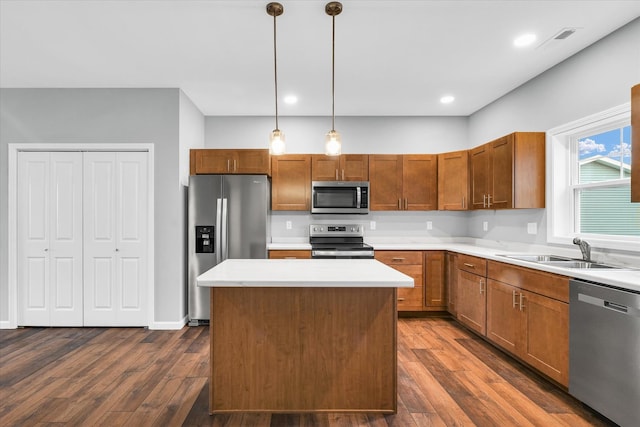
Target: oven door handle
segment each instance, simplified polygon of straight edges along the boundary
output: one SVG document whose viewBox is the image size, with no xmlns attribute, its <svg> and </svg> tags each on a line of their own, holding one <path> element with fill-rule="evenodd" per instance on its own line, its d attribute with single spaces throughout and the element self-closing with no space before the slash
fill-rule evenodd
<svg viewBox="0 0 640 427">
<path fill-rule="evenodd" d="M 352 256 L 367 257 L 373 257 L 375 252 L 366 250 L 365 251 L 361 250 L 350 251 L 348 250 L 312 250 L 312 257 L 319 256 L 329 256 L 348 257 Z"/>
</svg>

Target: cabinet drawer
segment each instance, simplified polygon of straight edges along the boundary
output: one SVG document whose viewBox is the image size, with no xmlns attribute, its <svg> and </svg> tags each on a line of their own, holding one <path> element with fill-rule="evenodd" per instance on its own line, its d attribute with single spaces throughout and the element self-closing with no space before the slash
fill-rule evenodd
<svg viewBox="0 0 640 427">
<path fill-rule="evenodd" d="M 492 279 L 505 283 L 561 301 L 569 303 L 569 277 L 559 275 L 494 261 L 488 261 L 487 276 Z"/>
<path fill-rule="evenodd" d="M 463 254 L 458 254 L 457 267 L 462 270 L 483 276 L 486 276 L 487 268 L 487 262 L 485 259 Z"/>
<path fill-rule="evenodd" d="M 423 260 L 423 256 L 422 251 L 375 251 L 375 259 L 376 259 L 388 265 L 418 264 L 422 265 Z"/>
<path fill-rule="evenodd" d="M 413 288 L 398 288 L 398 309 L 413 310 L 422 310 L 423 286 L 417 286 Z"/>
<path fill-rule="evenodd" d="M 269 259 L 311 259 L 311 251 L 305 250 L 269 250 Z"/>
</svg>

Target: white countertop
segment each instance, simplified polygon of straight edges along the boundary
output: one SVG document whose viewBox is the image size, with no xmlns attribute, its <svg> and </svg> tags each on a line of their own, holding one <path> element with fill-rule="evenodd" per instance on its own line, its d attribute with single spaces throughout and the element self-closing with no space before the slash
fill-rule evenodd
<svg viewBox="0 0 640 427">
<path fill-rule="evenodd" d="M 580 258 L 580 253 L 576 250 L 570 251 L 554 247 L 543 247 L 539 246 L 527 248 L 526 245 L 511 245 L 499 242 L 486 242 L 487 246 L 471 243 L 466 243 L 447 241 L 419 241 L 419 239 L 390 238 L 376 239 L 369 239 L 365 238 L 365 242 L 373 246 L 375 250 L 444 250 L 466 254 L 520 266 L 604 284 L 634 291 L 640 293 L 640 263 L 623 265 L 629 269 L 582 269 L 566 268 L 507 258 L 499 255 L 530 254 L 568 256 L 574 258 Z M 270 243 L 269 250 L 310 250 L 311 246 L 307 243 Z M 617 265 L 621 263 L 599 260 L 598 261 Z"/>
<path fill-rule="evenodd" d="M 209 287 L 370 287 L 396 287 L 409 288 L 414 287 L 414 279 L 376 260 L 364 259 L 228 259 L 200 275 L 197 279 L 198 286 Z"/>
</svg>

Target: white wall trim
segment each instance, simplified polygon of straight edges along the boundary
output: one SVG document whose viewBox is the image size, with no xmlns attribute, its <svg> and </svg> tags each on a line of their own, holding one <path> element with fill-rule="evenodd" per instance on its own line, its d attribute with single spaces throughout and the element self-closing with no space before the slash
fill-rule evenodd
<svg viewBox="0 0 640 427">
<path fill-rule="evenodd" d="M 572 157 L 570 135 L 580 134 L 585 127 L 591 131 L 597 126 L 604 126 L 628 118 L 630 113 L 630 102 L 606 110 L 551 129 L 547 131 L 546 149 L 547 169 L 546 173 L 547 215 L 547 243 L 571 246 L 573 238 L 581 235 L 573 230 L 575 216 L 572 191 L 570 187 L 572 180 L 572 175 L 577 173 L 577 170 L 571 170 L 565 166 L 570 163 Z M 628 251 L 639 239 L 634 236 L 609 236 L 592 234 L 588 238 L 590 243 L 597 248 Z"/>
<path fill-rule="evenodd" d="M 187 315 L 179 321 L 173 322 L 164 321 L 154 322 L 150 323 L 148 328 L 152 330 L 179 330 L 183 328 L 187 324 L 188 320 Z"/>
<path fill-rule="evenodd" d="M 148 214 L 147 223 L 148 245 L 147 249 L 148 259 L 147 310 L 149 327 L 154 324 L 155 314 L 155 282 L 154 221 L 155 215 L 154 148 L 153 144 L 122 143 L 106 144 L 95 144 L 89 143 L 85 144 L 45 143 L 19 143 L 15 144 L 8 144 L 8 266 L 7 273 L 8 295 L 8 321 L 0 321 L 0 329 L 17 329 L 18 302 L 17 297 L 17 160 L 18 152 L 25 151 L 81 151 L 85 152 L 106 151 L 143 151 L 148 152 Z"/>
</svg>

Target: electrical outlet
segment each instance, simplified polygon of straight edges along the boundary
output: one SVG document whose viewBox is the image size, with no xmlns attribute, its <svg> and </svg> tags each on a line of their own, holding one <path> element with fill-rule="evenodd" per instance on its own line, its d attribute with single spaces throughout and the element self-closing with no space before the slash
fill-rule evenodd
<svg viewBox="0 0 640 427">
<path fill-rule="evenodd" d="M 287 230 L 291 230 L 292 228 L 292 221 L 286 221 L 286 228 Z"/>
<path fill-rule="evenodd" d="M 483 223 L 483 231 L 488 231 L 488 223 L 489 222 L 485 221 Z"/>
<path fill-rule="evenodd" d="M 432 230 L 433 226 L 432 221 L 427 221 L 426 224 L 427 230 Z"/>
<path fill-rule="evenodd" d="M 376 221 L 370 221 L 370 228 L 371 230 L 375 230 L 376 228 Z"/>
<path fill-rule="evenodd" d="M 537 234 L 537 223 L 533 222 L 534 223 L 527 223 L 527 230 L 528 234 L 535 235 Z"/>
</svg>

